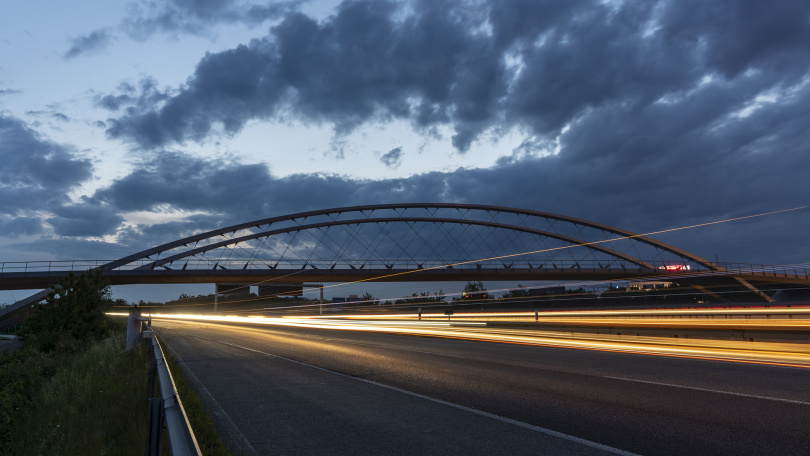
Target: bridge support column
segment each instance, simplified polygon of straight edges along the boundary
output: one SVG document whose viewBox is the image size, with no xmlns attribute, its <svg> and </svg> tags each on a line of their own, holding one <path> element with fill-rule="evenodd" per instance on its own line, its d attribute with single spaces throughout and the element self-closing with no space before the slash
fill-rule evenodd
<svg viewBox="0 0 810 456">
<path fill-rule="evenodd" d="M 130 350 L 139 344 L 141 332 L 141 320 L 140 315 L 134 308 L 130 313 L 127 320 L 126 350 Z"/>
</svg>

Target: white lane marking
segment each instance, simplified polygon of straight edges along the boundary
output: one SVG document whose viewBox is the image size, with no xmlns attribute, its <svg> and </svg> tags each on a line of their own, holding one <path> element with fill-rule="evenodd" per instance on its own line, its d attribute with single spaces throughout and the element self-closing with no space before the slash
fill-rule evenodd
<svg viewBox="0 0 810 456">
<path fill-rule="evenodd" d="M 551 436 L 580 444 L 611 453 L 624 456 L 640 456 L 633 453 L 584 439 L 526 423 L 468 407 L 406 390 L 346 374 L 277 355 L 226 342 L 215 340 L 200 336 L 194 336 L 233 347 L 298 364 L 329 373 L 412 396 L 465 411 Z"/>
<path fill-rule="evenodd" d="M 673 384 L 635 379 L 609 376 L 601 376 L 605 378 L 649 384 L 693 390 L 707 392 L 730 395 L 757 399 L 804 405 L 810 406 L 810 402 L 765 396 L 755 395 L 751 394 L 727 391 L 710 389 L 697 387 Z"/>
</svg>

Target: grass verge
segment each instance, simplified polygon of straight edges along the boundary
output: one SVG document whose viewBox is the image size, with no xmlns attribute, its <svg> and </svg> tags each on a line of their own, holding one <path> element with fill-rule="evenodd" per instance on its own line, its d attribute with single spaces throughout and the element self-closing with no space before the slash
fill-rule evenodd
<svg viewBox="0 0 810 456">
<path fill-rule="evenodd" d="M 203 406 L 196 392 L 187 381 L 183 374 L 175 357 L 165 348 L 165 344 L 161 341 L 165 357 L 187 416 L 202 454 L 208 456 L 227 456 L 231 455 L 217 433 L 213 420 Z"/>
<path fill-rule="evenodd" d="M 77 352 L 45 354 L 31 349 L 18 351 L 0 358 L 0 454 L 17 455 L 70 455 L 79 454 L 112 455 L 143 454 L 145 449 L 147 420 L 147 354 L 144 346 L 125 352 L 125 328 L 116 326 L 113 336 L 89 345 L 86 349 Z"/>
</svg>

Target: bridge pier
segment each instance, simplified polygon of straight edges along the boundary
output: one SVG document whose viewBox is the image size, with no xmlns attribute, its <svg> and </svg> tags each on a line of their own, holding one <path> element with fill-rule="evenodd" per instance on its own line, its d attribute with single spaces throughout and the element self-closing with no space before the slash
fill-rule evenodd
<svg viewBox="0 0 810 456">
<path fill-rule="evenodd" d="M 302 283 L 294 284 L 296 283 L 272 283 L 274 284 L 258 285 L 258 297 L 273 296 L 280 296 L 285 297 L 296 296 L 298 297 L 303 296 L 303 289 L 304 287 Z"/>
</svg>

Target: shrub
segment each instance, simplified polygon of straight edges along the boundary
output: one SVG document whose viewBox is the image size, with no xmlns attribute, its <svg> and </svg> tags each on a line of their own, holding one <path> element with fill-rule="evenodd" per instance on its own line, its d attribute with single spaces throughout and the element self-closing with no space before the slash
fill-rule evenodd
<svg viewBox="0 0 810 456">
<path fill-rule="evenodd" d="M 58 285 L 52 287 L 45 302 L 35 307 L 33 313 L 25 322 L 19 337 L 25 345 L 43 352 L 60 351 L 75 351 L 91 342 L 103 339 L 106 335 L 108 322 L 104 314 L 104 309 L 111 304 L 109 285 L 105 283 L 101 276 L 101 271 L 93 270 L 78 275 L 71 274 L 61 280 Z"/>
</svg>

